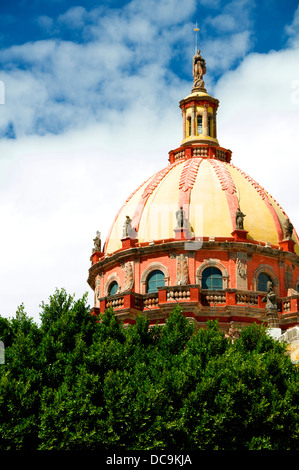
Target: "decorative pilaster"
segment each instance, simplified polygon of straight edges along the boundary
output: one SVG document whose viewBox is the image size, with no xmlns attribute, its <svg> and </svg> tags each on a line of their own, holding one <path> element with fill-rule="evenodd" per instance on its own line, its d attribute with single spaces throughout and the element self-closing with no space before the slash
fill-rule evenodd
<svg viewBox="0 0 299 470">
<path fill-rule="evenodd" d="M 185 254 L 181 253 L 181 254 L 177 256 L 176 261 L 177 267 L 176 265 L 177 270 L 176 275 L 176 285 L 187 285 L 188 283 L 188 258 Z"/>
<path fill-rule="evenodd" d="M 183 125 L 183 139 L 186 139 L 187 134 L 186 131 L 186 109 L 184 108 L 182 109 Z"/>
<path fill-rule="evenodd" d="M 217 112 L 217 110 L 214 106 L 213 111 L 213 135 L 212 137 L 216 139 L 217 139 L 217 124 L 216 126 L 217 120 L 217 116 L 216 118 Z"/>
<path fill-rule="evenodd" d="M 191 133 L 192 137 L 196 135 L 196 124 L 195 120 L 196 121 L 195 117 L 196 115 L 195 106 L 194 104 L 192 108 L 191 125 Z"/>
<path fill-rule="evenodd" d="M 205 104 L 203 110 L 203 136 L 207 137 L 209 135 L 208 130 L 208 106 L 209 105 Z"/>
</svg>

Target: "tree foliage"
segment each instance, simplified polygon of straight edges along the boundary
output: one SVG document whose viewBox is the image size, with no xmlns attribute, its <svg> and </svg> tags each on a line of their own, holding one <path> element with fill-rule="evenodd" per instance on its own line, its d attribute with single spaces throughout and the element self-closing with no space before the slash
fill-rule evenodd
<svg viewBox="0 0 299 470">
<path fill-rule="evenodd" d="M 267 334 L 265 327 L 254 324 L 242 329 L 240 338 L 232 343 L 219 329 L 217 321 L 208 322 L 206 328 L 196 329 L 183 315 L 179 306 L 175 307 L 163 327 L 158 325 L 150 328 L 147 319 L 141 315 L 137 317 L 136 324 L 126 328 L 118 322 L 112 309 L 108 309 L 100 319 L 91 316 L 86 297 L 76 300 L 62 289 L 55 292 L 48 302 L 41 305 L 40 326 L 27 316 L 23 304 L 18 310 L 14 319 L 0 318 L 0 338 L 5 344 L 5 364 L 0 366 L 0 450 L 23 449 L 60 450 L 127 449 L 142 450 L 159 449 L 163 450 L 268 449 L 298 449 L 299 427 L 299 383 L 297 370 L 285 353 L 285 347 Z"/>
</svg>

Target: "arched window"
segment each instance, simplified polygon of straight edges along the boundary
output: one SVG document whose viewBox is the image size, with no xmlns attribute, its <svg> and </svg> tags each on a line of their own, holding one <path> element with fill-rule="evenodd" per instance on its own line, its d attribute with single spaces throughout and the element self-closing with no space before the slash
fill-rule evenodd
<svg viewBox="0 0 299 470">
<path fill-rule="evenodd" d="M 154 270 L 148 275 L 146 285 L 146 292 L 149 293 L 157 292 L 158 291 L 158 287 L 162 287 L 165 286 L 165 281 L 164 274 L 162 271 L 158 270 Z"/>
<path fill-rule="evenodd" d="M 205 268 L 203 272 L 202 273 L 202 289 L 207 289 L 214 290 L 223 289 L 223 285 L 222 272 L 218 268 L 211 266 L 206 268 Z"/>
<path fill-rule="evenodd" d="M 197 115 L 197 135 L 203 134 L 202 133 L 202 117 L 201 115 Z"/>
<path fill-rule="evenodd" d="M 190 137 L 191 135 L 191 117 L 188 117 L 187 120 L 187 136 Z"/>
<path fill-rule="evenodd" d="M 270 282 L 268 281 L 273 282 L 271 277 L 266 273 L 265 272 L 261 272 L 258 276 L 258 283 L 257 290 L 259 291 L 266 292 L 267 290 L 267 283 Z"/>
<path fill-rule="evenodd" d="M 115 295 L 118 291 L 118 287 L 119 287 L 117 282 L 115 281 L 114 281 L 110 284 L 108 292 L 110 296 L 111 295 Z"/>
</svg>

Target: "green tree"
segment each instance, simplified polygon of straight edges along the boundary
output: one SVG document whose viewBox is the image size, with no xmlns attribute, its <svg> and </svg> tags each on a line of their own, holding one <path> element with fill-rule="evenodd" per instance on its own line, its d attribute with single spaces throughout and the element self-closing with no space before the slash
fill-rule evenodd
<svg viewBox="0 0 299 470">
<path fill-rule="evenodd" d="M 38 430 L 39 408 L 39 392 L 41 387 L 42 375 L 39 369 L 39 360 L 38 347 L 41 336 L 38 326 L 26 315 L 23 304 L 16 311 L 16 318 L 9 320 L 2 318 L 0 324 L 0 337 L 5 345 L 5 364 L 0 366 L 0 432 L 1 436 L 0 445 L 0 449 L 7 449 L 12 450 L 25 448 L 28 449 L 35 449 L 38 444 L 37 438 Z"/>
<path fill-rule="evenodd" d="M 183 314 L 178 304 L 169 315 L 164 326 L 151 326 L 144 315 L 137 316 L 135 324 L 125 327 L 119 322 L 112 309 L 108 309 L 100 318 L 91 317 L 86 295 L 77 301 L 63 289 L 55 292 L 48 302 L 41 305 L 41 322 L 38 326 L 26 314 L 23 305 L 18 310 L 15 319 L 0 318 L 0 338 L 6 345 L 6 363 L 0 366 L 0 449 L 86 450 L 99 449 L 159 449 L 180 451 L 195 449 L 298 449 L 299 425 L 299 390 L 298 371 L 286 354 L 285 347 L 268 335 L 265 327 L 253 325 L 243 328 L 239 339 L 232 343 L 220 330 L 217 321 L 209 321 L 205 328 L 196 329 Z"/>
</svg>

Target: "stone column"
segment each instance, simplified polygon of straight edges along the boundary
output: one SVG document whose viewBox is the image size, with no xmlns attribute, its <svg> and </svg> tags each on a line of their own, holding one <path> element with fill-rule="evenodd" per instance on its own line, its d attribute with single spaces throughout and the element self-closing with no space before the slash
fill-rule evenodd
<svg viewBox="0 0 299 470">
<path fill-rule="evenodd" d="M 182 111 L 183 121 L 183 139 L 186 139 L 187 132 L 186 125 L 187 124 L 186 121 L 186 110 L 184 107 Z"/>
<path fill-rule="evenodd" d="M 216 140 L 217 138 L 217 132 L 216 119 L 217 109 L 215 108 L 213 108 L 213 136 Z"/>
<path fill-rule="evenodd" d="M 194 105 L 192 109 L 191 124 L 191 135 L 194 136 L 195 136 L 196 133 L 195 126 L 196 125 L 195 120 L 196 113 L 195 111 L 195 107 Z"/>
<path fill-rule="evenodd" d="M 204 105 L 203 114 L 203 136 L 208 136 L 208 105 Z"/>
</svg>

